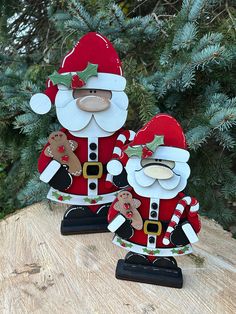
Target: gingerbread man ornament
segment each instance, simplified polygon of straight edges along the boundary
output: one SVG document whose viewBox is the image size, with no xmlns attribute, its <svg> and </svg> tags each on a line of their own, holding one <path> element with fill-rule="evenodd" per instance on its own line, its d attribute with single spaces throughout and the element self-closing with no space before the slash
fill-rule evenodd
<svg viewBox="0 0 236 314">
<path fill-rule="evenodd" d="M 137 230 L 141 230 L 143 226 L 143 221 L 141 216 L 138 211 L 138 207 L 142 204 L 141 203 L 138 199 L 134 199 L 129 191 L 123 191 L 119 192 L 117 197 L 118 201 L 115 203 L 114 208 L 128 219 L 132 220 L 131 224 L 133 228 Z"/>
<path fill-rule="evenodd" d="M 47 157 L 51 157 L 55 160 L 62 164 L 66 164 L 69 168 L 68 170 L 72 175 L 76 176 L 80 176 L 82 172 L 82 168 L 81 163 L 77 156 L 76 156 L 73 151 L 79 146 L 76 142 L 72 140 L 68 140 L 66 134 L 61 131 L 56 131 L 58 132 L 52 132 L 49 137 L 49 141 L 48 139 L 50 145 L 46 148 L 44 152 Z"/>
</svg>

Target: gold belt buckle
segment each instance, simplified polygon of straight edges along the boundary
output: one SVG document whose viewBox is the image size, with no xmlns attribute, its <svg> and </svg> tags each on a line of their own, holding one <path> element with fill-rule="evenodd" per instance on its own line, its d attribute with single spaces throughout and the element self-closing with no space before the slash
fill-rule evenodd
<svg viewBox="0 0 236 314">
<path fill-rule="evenodd" d="M 87 179 L 98 179 L 102 177 L 103 171 L 103 164 L 100 162 L 85 162 L 83 165 L 83 177 Z M 89 166 L 98 166 L 98 174 L 94 175 L 89 175 L 87 172 Z"/>
<path fill-rule="evenodd" d="M 144 223 L 144 233 L 148 235 L 154 235 L 159 236 L 161 234 L 162 230 L 162 223 L 160 221 L 146 220 Z M 149 224 L 156 225 L 157 225 L 158 228 L 157 231 L 150 231 L 148 230 L 148 226 Z"/>
</svg>

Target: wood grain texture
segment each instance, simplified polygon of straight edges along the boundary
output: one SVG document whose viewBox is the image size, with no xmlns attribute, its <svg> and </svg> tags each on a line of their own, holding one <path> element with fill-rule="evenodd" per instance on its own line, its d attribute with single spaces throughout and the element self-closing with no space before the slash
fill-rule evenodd
<svg viewBox="0 0 236 314">
<path fill-rule="evenodd" d="M 54 205 L 51 211 L 46 203 L 40 203 L 24 209 L 8 217 L 0 222 L 0 234 L 1 238 L 0 255 L 1 270 L 0 279 L 0 313 L 6 314 L 23 313 L 57 313 L 61 314 L 78 313 L 144 313 L 188 313 L 192 314 L 207 313 L 236 313 L 235 293 L 236 289 L 236 273 L 235 258 L 236 242 L 231 235 L 214 222 L 206 219 L 202 219 L 202 231 L 200 235 L 200 242 L 194 245 L 195 249 L 195 255 L 180 257 L 178 262 L 183 271 L 184 277 L 184 286 L 182 290 L 122 281 L 118 281 L 114 275 L 117 260 L 124 257 L 126 252 L 112 244 L 112 234 L 90 235 L 61 236 L 59 232 L 60 223 L 65 207 L 61 205 Z"/>
</svg>

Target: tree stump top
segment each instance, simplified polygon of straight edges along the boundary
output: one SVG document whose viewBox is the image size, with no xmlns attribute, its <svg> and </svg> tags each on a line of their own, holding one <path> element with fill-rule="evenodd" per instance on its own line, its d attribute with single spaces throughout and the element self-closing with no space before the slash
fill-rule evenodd
<svg viewBox="0 0 236 314">
<path fill-rule="evenodd" d="M 116 246 L 111 242 L 113 235 L 109 233 L 93 235 L 77 235 L 64 237 L 60 235 L 60 223 L 65 207 L 58 205 L 51 211 L 46 203 L 39 203 L 17 212 L 0 222 L 0 233 L 1 237 L 0 256 L 1 269 L 0 280 L 0 312 L 5 314 L 24 313 L 74 313 L 145 313 L 192 313 L 236 313 L 235 295 L 236 291 L 236 270 L 235 259 L 236 241 L 214 221 L 202 218 L 202 230 L 200 234 L 200 241 L 194 245 L 194 254 L 178 258 L 178 264 L 182 268 L 184 279 L 183 290 L 117 280 L 115 276 L 115 271 L 117 260 L 125 256 L 126 251 Z"/>
</svg>

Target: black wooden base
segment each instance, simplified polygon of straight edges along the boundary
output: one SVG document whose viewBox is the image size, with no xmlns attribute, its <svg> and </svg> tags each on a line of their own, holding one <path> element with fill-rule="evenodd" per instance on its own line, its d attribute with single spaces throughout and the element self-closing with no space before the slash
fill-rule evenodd
<svg viewBox="0 0 236 314">
<path fill-rule="evenodd" d="M 107 222 L 107 217 L 93 216 L 95 217 L 81 218 L 74 218 L 66 219 L 64 218 L 61 223 L 61 234 L 64 235 L 82 234 L 99 233 L 110 232 L 107 228 L 108 223 Z"/>
<path fill-rule="evenodd" d="M 132 281 L 145 283 L 176 288 L 182 288 L 183 282 L 182 272 L 180 268 L 176 267 L 175 269 L 165 268 L 161 268 L 150 265 L 146 266 L 142 265 L 128 264 L 124 260 L 120 259 L 117 264 L 116 271 L 116 278 L 118 279 Z"/>
</svg>

